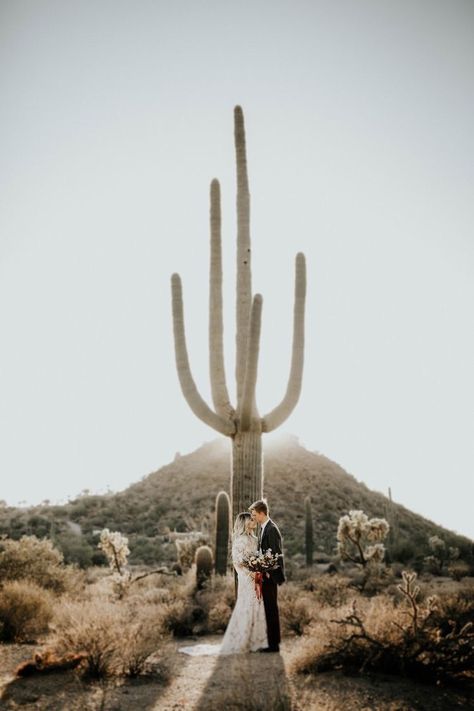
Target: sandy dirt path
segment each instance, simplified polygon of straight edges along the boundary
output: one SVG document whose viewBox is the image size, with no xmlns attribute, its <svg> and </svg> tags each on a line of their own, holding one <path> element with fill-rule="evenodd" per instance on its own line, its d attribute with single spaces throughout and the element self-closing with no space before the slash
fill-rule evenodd
<svg viewBox="0 0 474 711">
<path fill-rule="evenodd" d="M 178 652 L 179 647 L 221 643 L 222 635 L 177 640 L 169 659 L 173 672 L 170 682 L 165 685 L 152 675 L 134 680 L 109 680 L 102 682 L 86 682 L 73 672 L 51 674 L 16 680 L 12 674 L 18 663 L 31 657 L 35 648 L 16 645 L 0 645 L 0 676 L 3 686 L 0 695 L 0 710 L 23 709 L 29 711 L 195 711 L 322 711 L 452 711 L 474 707 L 471 699 L 456 691 L 428 686 L 386 675 L 363 676 L 347 676 L 339 672 L 324 673 L 313 677 L 290 674 L 292 658 L 297 648 L 298 640 L 290 638 L 283 640 L 280 654 L 258 654 L 219 656 L 192 656 Z"/>
</svg>

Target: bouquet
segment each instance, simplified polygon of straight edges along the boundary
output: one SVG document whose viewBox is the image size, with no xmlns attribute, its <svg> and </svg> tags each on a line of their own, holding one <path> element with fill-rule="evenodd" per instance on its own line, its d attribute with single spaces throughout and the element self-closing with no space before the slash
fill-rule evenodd
<svg viewBox="0 0 474 711">
<path fill-rule="evenodd" d="M 259 600 L 262 598 L 262 588 L 263 576 L 270 570 L 276 569 L 279 565 L 279 559 L 283 554 L 273 553 L 270 547 L 265 552 L 244 556 L 242 563 L 249 571 L 255 573 L 255 589 L 256 595 Z"/>
</svg>

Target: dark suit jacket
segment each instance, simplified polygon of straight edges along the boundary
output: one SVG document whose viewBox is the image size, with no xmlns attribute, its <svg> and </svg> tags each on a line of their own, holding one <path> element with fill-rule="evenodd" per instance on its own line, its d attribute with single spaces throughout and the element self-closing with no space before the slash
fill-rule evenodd
<svg viewBox="0 0 474 711">
<path fill-rule="evenodd" d="M 261 548 L 264 553 L 269 548 L 271 548 L 272 552 L 282 554 L 282 538 L 279 530 L 275 523 L 270 518 L 264 527 L 261 543 Z M 286 580 L 284 573 L 284 564 L 283 557 L 280 557 L 279 562 L 279 567 L 274 570 L 269 571 L 272 580 L 279 585 Z"/>
</svg>

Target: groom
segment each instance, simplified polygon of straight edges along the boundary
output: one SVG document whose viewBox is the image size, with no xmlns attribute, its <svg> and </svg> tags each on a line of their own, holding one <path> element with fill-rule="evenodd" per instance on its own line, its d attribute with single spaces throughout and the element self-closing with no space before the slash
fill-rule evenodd
<svg viewBox="0 0 474 711">
<path fill-rule="evenodd" d="M 277 598 L 278 585 L 285 581 L 283 557 L 281 554 L 279 566 L 275 570 L 271 570 L 263 576 L 262 592 L 267 626 L 268 647 L 258 650 L 264 652 L 279 652 L 280 636 L 280 625 Z M 282 554 L 282 540 L 280 532 L 277 526 L 268 516 L 268 506 L 265 500 L 257 500 L 249 508 L 252 518 L 260 524 L 260 532 L 258 540 L 258 548 L 264 552 L 269 548 L 275 553 Z"/>
</svg>

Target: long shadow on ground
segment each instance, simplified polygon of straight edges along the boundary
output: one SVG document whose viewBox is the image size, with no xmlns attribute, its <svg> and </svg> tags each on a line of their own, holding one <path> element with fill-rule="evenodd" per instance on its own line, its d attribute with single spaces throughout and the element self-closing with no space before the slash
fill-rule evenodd
<svg viewBox="0 0 474 711">
<path fill-rule="evenodd" d="M 239 710 L 252 711 L 289 711 L 291 707 L 291 694 L 284 663 L 280 654 L 247 653 L 247 654 L 224 655 L 216 657 L 213 670 L 202 692 L 196 708 L 200 711 L 235 711 Z"/>
</svg>

